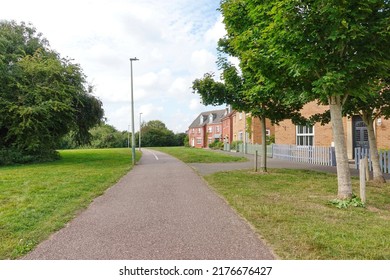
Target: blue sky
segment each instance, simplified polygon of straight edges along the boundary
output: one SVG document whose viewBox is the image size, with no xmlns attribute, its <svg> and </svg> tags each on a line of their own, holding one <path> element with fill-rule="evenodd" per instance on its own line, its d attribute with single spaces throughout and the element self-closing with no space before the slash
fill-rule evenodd
<svg viewBox="0 0 390 280">
<path fill-rule="evenodd" d="M 131 122 L 130 89 L 130 57 L 138 57 L 139 61 L 133 62 L 135 111 L 135 130 L 138 130 L 139 115 L 141 111 L 143 122 L 157 119 L 164 122 L 168 128 L 176 132 L 184 132 L 200 112 L 215 108 L 202 106 L 199 96 L 193 94 L 190 88 L 194 79 L 202 77 L 205 72 L 218 72 L 215 62 L 217 58 L 216 49 L 218 39 L 225 34 L 221 14 L 217 11 L 219 0 L 93 0 L 70 0 L 64 1 L 32 0 L 12 0 L 2 4 L 0 11 L 0 19 L 30 22 L 49 40 L 51 47 L 57 51 L 64 57 L 70 57 L 80 64 L 88 78 L 89 82 L 95 85 L 95 93 L 103 102 L 108 123 L 120 130 L 127 130 Z"/>
</svg>

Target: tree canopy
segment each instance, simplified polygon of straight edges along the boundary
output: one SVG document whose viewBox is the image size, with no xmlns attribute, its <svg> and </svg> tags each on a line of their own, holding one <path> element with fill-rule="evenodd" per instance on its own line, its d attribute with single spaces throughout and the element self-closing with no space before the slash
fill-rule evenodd
<svg viewBox="0 0 390 280">
<path fill-rule="evenodd" d="M 30 25 L 20 24 L 14 22 L 0 21 L 0 147 L 2 158 L 8 155 L 10 162 L 13 153 L 24 156 L 31 160 L 42 160 L 52 156 L 61 138 L 70 131 L 74 132 L 75 139 L 82 144 L 89 141 L 89 129 L 99 123 L 104 114 L 101 101 L 92 95 L 91 88 L 86 82 L 86 78 L 80 66 L 67 58 L 61 58 L 59 54 L 50 49 L 48 41 Z"/>
<path fill-rule="evenodd" d="M 152 120 L 143 124 L 141 128 L 141 146 L 146 147 L 152 147 L 175 146 L 183 146 L 184 142 L 185 134 L 183 133 L 174 134 L 174 132 L 168 129 L 162 121 L 158 120 Z M 138 133 L 137 138 L 138 140 L 139 135 Z"/>
<path fill-rule="evenodd" d="M 240 65 L 245 83 L 252 85 L 249 92 L 252 96 L 251 100 L 274 101 L 278 94 L 282 100 L 288 103 L 301 96 L 306 101 L 314 100 L 329 105 L 336 153 L 338 178 L 338 197 L 343 198 L 351 198 L 352 189 L 342 122 L 342 110 L 348 96 L 363 97 L 370 88 L 370 82 L 379 78 L 387 77 L 389 68 L 389 10 L 389 0 L 324 1 L 320 0 L 272 0 L 268 1 L 250 0 L 221 0 L 221 7 L 227 32 L 227 36 L 219 44 L 225 52 L 240 59 Z"/>
</svg>

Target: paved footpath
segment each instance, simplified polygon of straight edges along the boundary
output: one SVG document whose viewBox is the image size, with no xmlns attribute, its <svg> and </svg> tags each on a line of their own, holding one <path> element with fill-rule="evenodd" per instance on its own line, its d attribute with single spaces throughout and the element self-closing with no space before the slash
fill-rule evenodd
<svg viewBox="0 0 390 280">
<path fill-rule="evenodd" d="M 39 245 L 35 250 L 25 257 L 25 259 L 146 259 L 150 260 L 169 259 L 275 259 L 273 254 L 254 232 L 252 228 L 229 207 L 223 199 L 216 195 L 190 167 L 176 159 L 163 153 L 144 149 L 141 161 L 115 185 L 94 201 L 91 205 L 64 228 Z"/>
</svg>

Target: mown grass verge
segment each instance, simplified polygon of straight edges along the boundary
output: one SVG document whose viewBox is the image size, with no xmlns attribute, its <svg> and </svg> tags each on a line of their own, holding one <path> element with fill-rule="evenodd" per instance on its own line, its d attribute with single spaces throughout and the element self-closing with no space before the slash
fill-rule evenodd
<svg viewBox="0 0 390 280">
<path fill-rule="evenodd" d="M 15 259 L 25 254 L 55 231 L 61 228 L 69 221 L 82 209 L 88 206 L 94 198 L 104 193 L 105 190 L 116 182 L 131 169 L 131 149 L 110 149 L 90 150 L 72 150 L 60 151 L 61 160 L 49 163 L 4 167 L 0 167 L 0 259 Z"/>
<path fill-rule="evenodd" d="M 339 209 L 329 203 L 330 200 L 335 198 L 337 191 L 337 176 L 313 171 L 275 169 L 266 174 L 245 171 L 223 172 L 205 176 L 206 181 L 222 196 L 226 199 L 231 206 L 254 226 L 281 259 L 287 259 L 390 259 L 390 183 L 383 187 L 369 185 L 367 189 L 367 203 L 365 208 L 350 207 L 346 209 Z M 353 179 L 354 193 L 359 193 L 359 180 Z"/>
<path fill-rule="evenodd" d="M 182 161 L 186 163 L 213 163 L 234 162 L 244 162 L 248 159 L 244 157 L 234 156 L 230 155 L 211 150 L 199 149 L 183 147 L 159 147 L 157 148 L 151 148 L 165 153 L 166 153 L 177 158 Z"/>
</svg>

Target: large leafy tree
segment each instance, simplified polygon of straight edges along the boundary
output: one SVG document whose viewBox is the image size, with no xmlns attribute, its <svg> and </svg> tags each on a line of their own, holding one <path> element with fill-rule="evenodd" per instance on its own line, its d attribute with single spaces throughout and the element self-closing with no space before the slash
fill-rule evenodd
<svg viewBox="0 0 390 280">
<path fill-rule="evenodd" d="M 31 155 L 35 158 L 43 158 L 53 153 L 61 137 L 73 130 L 77 141 L 84 142 L 89 140 L 88 130 L 99 122 L 103 116 L 102 103 L 92 95 L 86 83 L 86 78 L 79 65 L 75 64 L 69 59 L 61 58 L 59 54 L 49 48 L 48 41 L 39 34 L 33 26 L 2 21 L 0 27 L 0 150 L 14 150 L 27 155 Z"/>
<path fill-rule="evenodd" d="M 91 135 L 91 140 L 90 147 L 95 148 L 114 148 L 127 147 L 128 138 L 128 134 L 126 131 L 122 132 L 118 131 L 115 127 L 107 124 L 102 124 L 95 127 L 90 130 Z"/>
<path fill-rule="evenodd" d="M 168 129 L 164 123 L 158 120 L 152 120 L 142 125 L 141 134 L 142 146 L 147 147 L 176 146 L 175 134 L 172 131 Z"/>
<path fill-rule="evenodd" d="M 360 97 L 368 90 L 369 81 L 377 77 L 386 77 L 389 67 L 389 54 L 388 50 L 389 42 L 389 0 L 381 0 L 326 1 L 318 0 L 272 0 L 268 1 L 252 0 L 223 0 L 221 6 L 236 6 L 250 17 L 250 28 L 245 29 L 242 33 L 235 33 L 236 43 L 239 47 L 249 46 L 252 51 L 247 51 L 247 59 L 262 69 L 272 71 L 262 71 L 263 76 L 270 77 L 281 74 L 278 70 L 283 69 L 284 75 L 290 78 L 283 80 L 282 85 L 291 88 L 301 87 L 308 98 L 329 105 L 336 153 L 338 180 L 338 197 L 343 198 L 350 198 L 352 194 L 350 174 L 342 120 L 342 109 L 349 96 Z M 238 24 L 237 17 L 233 16 L 234 21 Z M 295 90 L 290 93 L 296 94 Z"/>
<path fill-rule="evenodd" d="M 266 139 L 266 118 L 275 124 L 287 118 L 291 118 L 295 121 L 301 120 L 298 113 L 304 102 L 304 95 L 296 94 L 291 94 L 291 90 L 301 92 L 300 85 L 285 87 L 289 77 L 284 75 L 285 69 L 270 62 L 271 57 L 264 57 L 261 63 L 256 58 L 260 50 L 253 43 L 255 36 L 252 31 L 254 22 L 245 1 L 221 1 L 221 8 L 227 33 L 227 35 L 218 42 L 220 55 L 218 63 L 222 71 L 221 82 L 215 80 L 212 74 L 206 74 L 202 79 L 198 79 L 193 82 L 193 90 L 200 95 L 204 104 L 220 105 L 226 103 L 230 105 L 235 109 L 250 112 L 252 116 L 260 119 L 262 130 L 262 171 L 267 172 Z M 239 70 L 227 60 L 225 56 L 236 57 L 240 60 Z"/>
<path fill-rule="evenodd" d="M 386 183 L 383 173 L 380 167 L 377 143 L 374 128 L 374 124 L 377 119 L 382 117 L 386 119 L 390 117 L 390 90 L 389 81 L 385 79 L 380 79 L 371 83 L 372 90 L 369 91 L 364 95 L 359 98 L 350 97 L 344 107 L 344 113 L 351 115 L 360 115 L 367 127 L 373 171 L 373 180 L 379 183 Z"/>
</svg>

